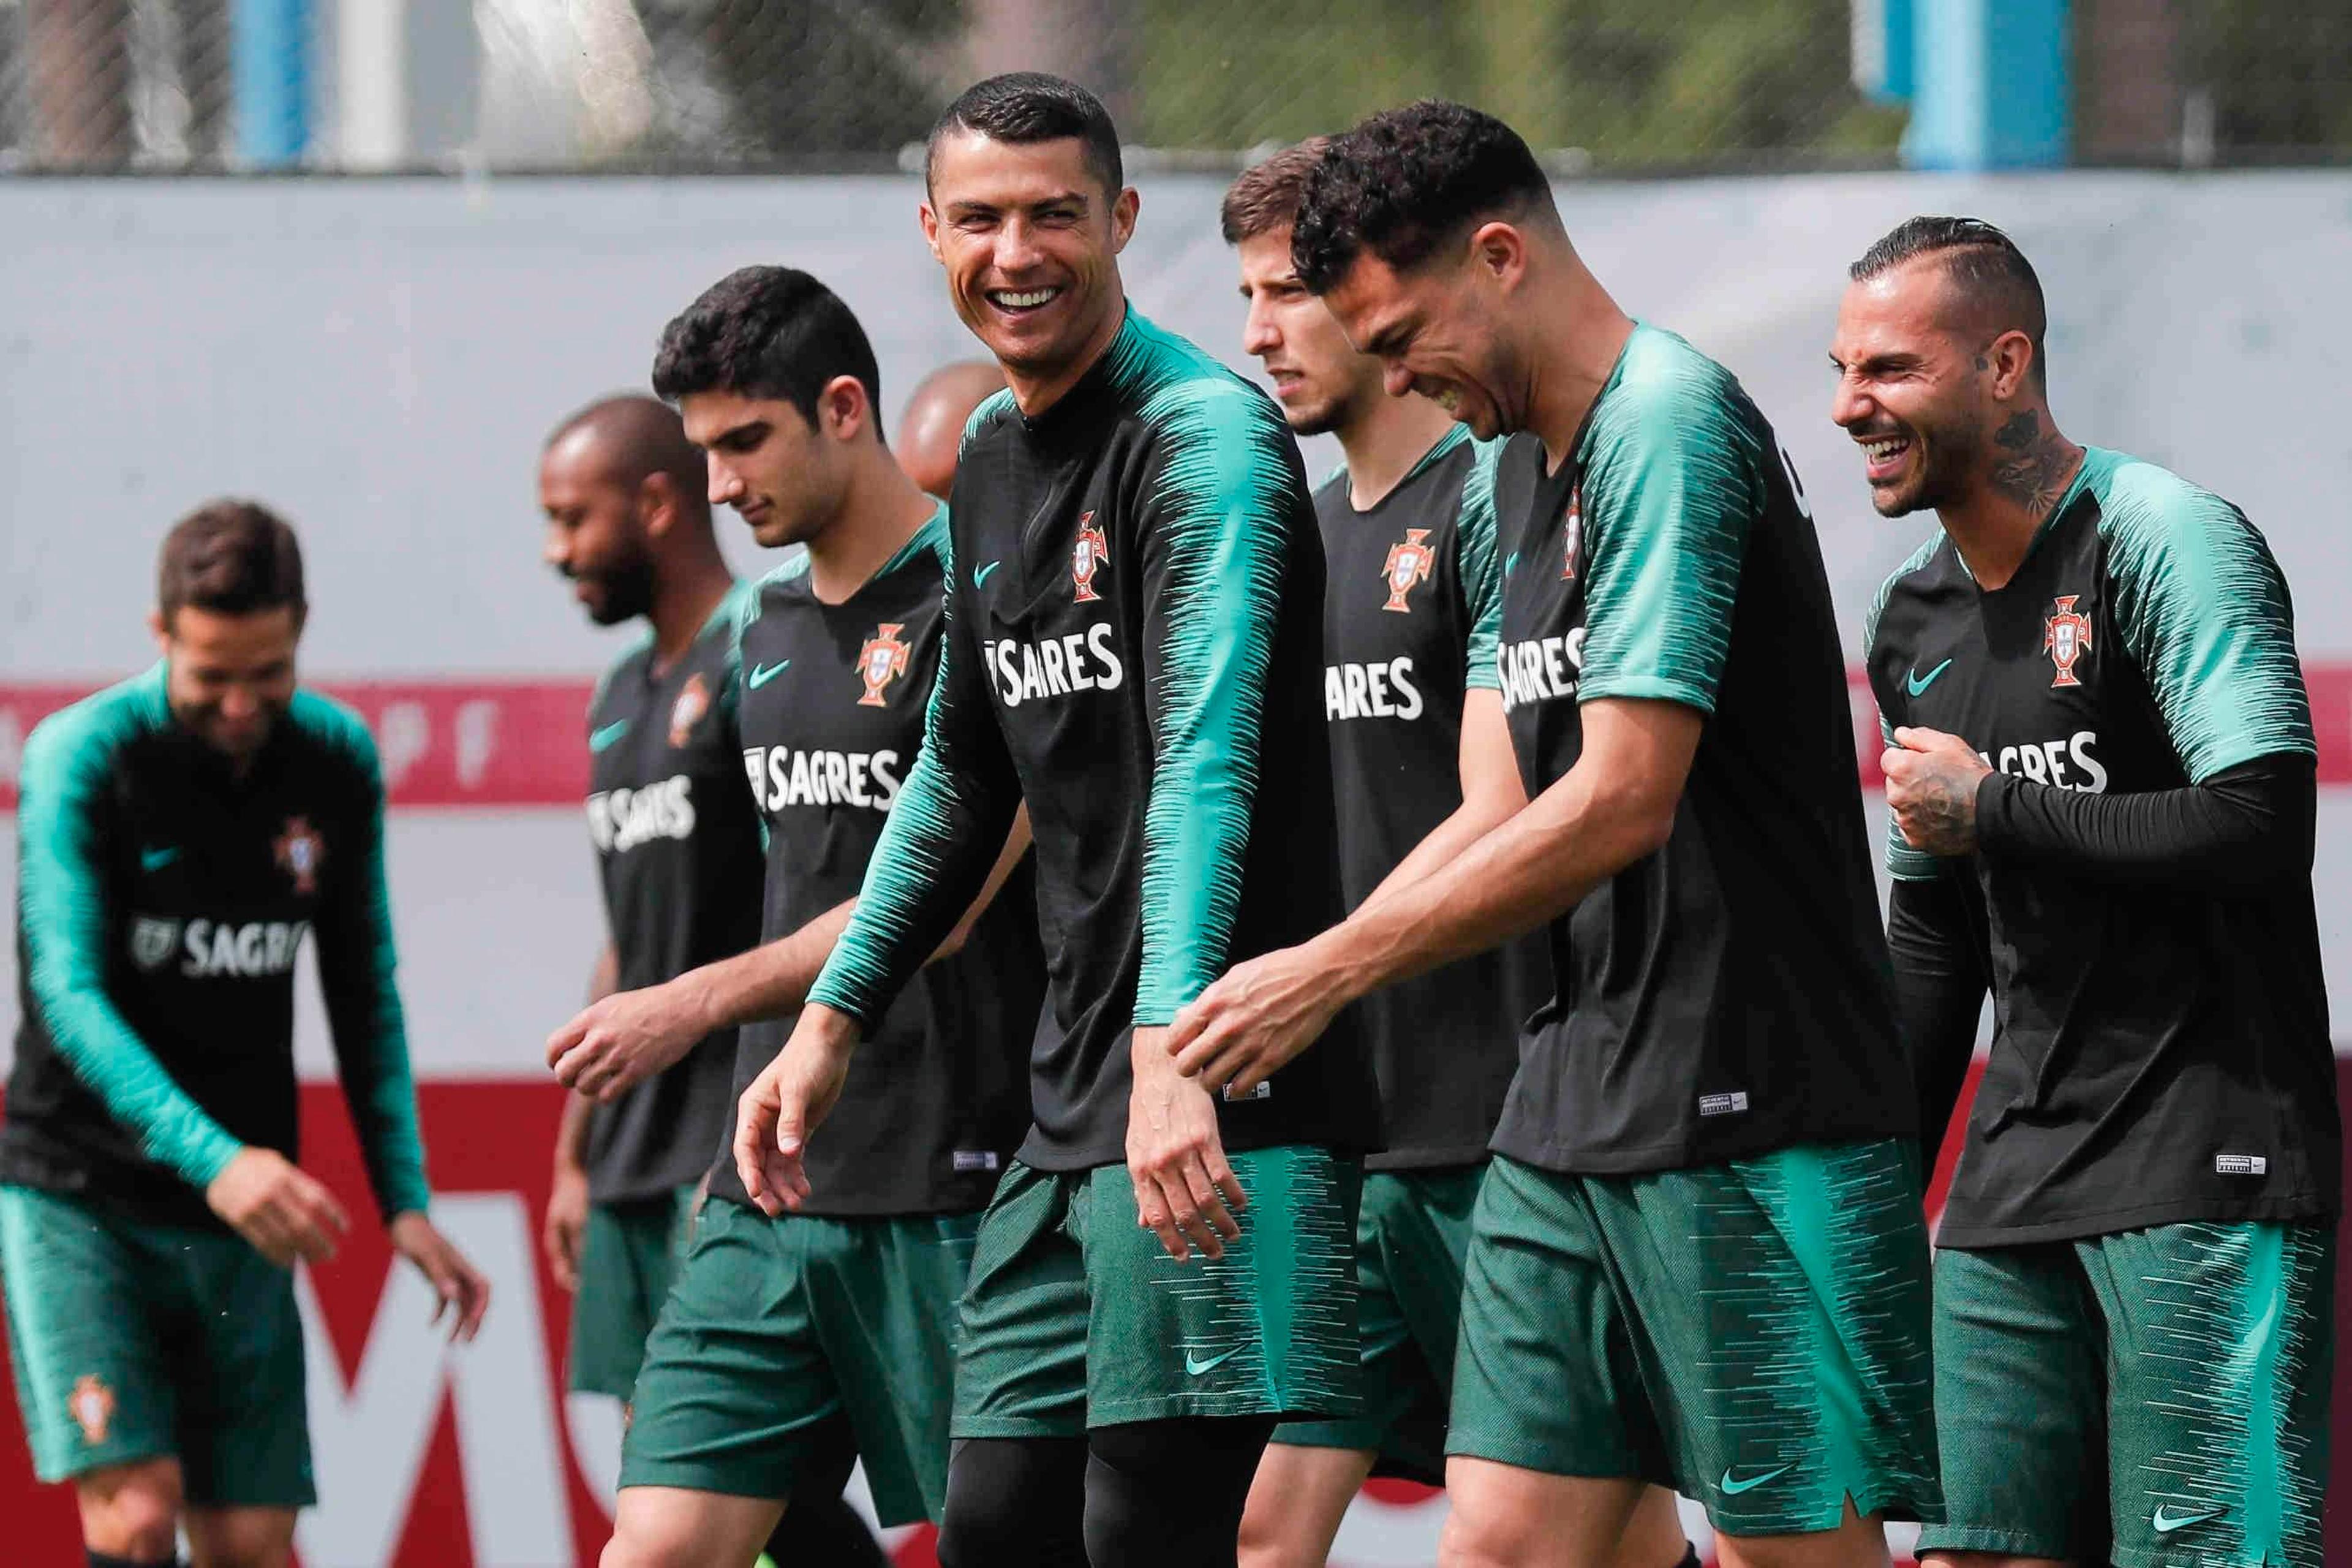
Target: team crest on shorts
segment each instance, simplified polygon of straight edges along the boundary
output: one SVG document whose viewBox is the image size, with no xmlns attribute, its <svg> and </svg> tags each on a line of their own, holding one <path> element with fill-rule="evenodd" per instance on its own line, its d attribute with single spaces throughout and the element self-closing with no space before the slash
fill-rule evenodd
<svg viewBox="0 0 2352 1568">
<path fill-rule="evenodd" d="M 1387 585 L 1389 596 L 1381 609 L 1391 612 L 1410 613 L 1409 592 L 1429 576 L 1434 559 L 1434 551 L 1424 542 L 1431 529 L 1407 529 L 1404 542 L 1392 545 L 1382 568 L 1382 578 Z"/>
<path fill-rule="evenodd" d="M 140 916 L 135 918 L 131 933 L 131 948 L 133 961 L 141 970 L 152 971 L 168 963 L 178 947 L 182 925 L 178 920 Z"/>
<path fill-rule="evenodd" d="M 113 1393 L 104 1381 L 94 1374 L 84 1374 L 74 1384 L 67 1401 L 68 1412 L 81 1431 L 86 1445 L 95 1447 L 106 1442 L 116 1401 Z"/>
<path fill-rule="evenodd" d="M 306 897 L 316 893 L 318 870 L 325 857 L 323 837 L 310 826 L 305 816 L 289 817 L 283 834 L 274 842 L 275 863 L 292 878 L 296 893 Z"/>
<path fill-rule="evenodd" d="M 1109 563 L 1110 555 L 1104 531 L 1090 525 L 1095 512 L 1088 510 L 1081 515 L 1076 542 L 1073 547 L 1071 568 L 1075 589 L 1075 602 L 1094 602 L 1100 598 L 1092 584 L 1097 571 Z"/>
<path fill-rule="evenodd" d="M 673 705 L 667 735 L 668 745 L 673 749 L 682 749 L 688 743 L 694 728 L 709 710 L 711 699 L 709 687 L 702 673 L 698 672 L 690 677 Z"/>
<path fill-rule="evenodd" d="M 866 640 L 860 649 L 857 666 L 865 689 L 857 705 L 886 706 L 884 692 L 892 680 L 905 674 L 910 647 L 898 637 L 905 623 L 881 623 L 873 637 Z"/>
<path fill-rule="evenodd" d="M 2053 689 L 2079 687 L 2082 683 L 2073 671 L 2076 661 L 2092 648 L 2092 624 L 2089 618 L 2074 609 L 2079 595 L 2062 595 L 2054 599 L 2054 612 L 2046 624 L 2044 647 L 2055 666 Z"/>
<path fill-rule="evenodd" d="M 1580 484 L 1572 486 L 1564 513 L 1564 533 L 1562 581 L 1573 582 L 1577 579 L 1581 541 Z"/>
</svg>

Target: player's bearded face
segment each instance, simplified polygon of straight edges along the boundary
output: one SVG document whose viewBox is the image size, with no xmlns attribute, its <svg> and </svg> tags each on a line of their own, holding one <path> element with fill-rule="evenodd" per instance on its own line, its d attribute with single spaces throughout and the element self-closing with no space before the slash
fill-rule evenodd
<svg viewBox="0 0 2352 1568">
<path fill-rule="evenodd" d="M 182 605 L 166 624 L 159 618 L 152 625 L 167 663 L 167 697 L 175 719 L 189 731 L 239 763 L 260 751 L 291 700 L 296 687 L 295 653 L 301 627 L 301 613 L 289 605 L 236 615 Z"/>
<path fill-rule="evenodd" d="M 1934 279 L 1901 268 L 1848 287 L 1831 357 L 1841 373 L 1832 416 L 1860 447 L 1874 507 L 1882 516 L 1894 517 L 1960 500 L 1987 458 L 1985 393 L 1969 347 L 1937 320 Z"/>
<path fill-rule="evenodd" d="M 653 603 L 655 569 L 637 516 L 638 496 L 590 461 L 595 454 L 579 452 L 567 441 L 550 450 L 541 468 L 541 500 L 548 522 L 542 558 L 573 584 L 574 595 L 596 625 L 617 625 L 649 612 Z"/>
<path fill-rule="evenodd" d="M 1008 370 L 1024 377 L 1047 380 L 1109 341 L 1125 304 L 1116 260 L 1133 231 L 1139 199 L 1132 189 L 1108 192 L 1076 139 L 1013 145 L 971 132 L 945 137 L 930 164 L 929 198 L 920 210 L 925 235 L 946 274 L 958 315 Z"/>
<path fill-rule="evenodd" d="M 1525 381 L 1503 314 L 1508 300 L 1496 296 L 1472 265 L 1441 259 L 1402 272 L 1366 251 L 1323 299 L 1352 344 L 1377 359 L 1388 395 L 1421 395 L 1437 403 L 1481 440 L 1522 428 L 1528 413 L 1516 391 Z"/>
<path fill-rule="evenodd" d="M 1241 289 L 1248 307 L 1243 339 L 1245 351 L 1259 359 L 1291 428 L 1301 435 L 1319 434 L 1347 427 L 1382 391 L 1380 362 L 1356 352 L 1329 310 L 1298 282 L 1290 258 L 1291 230 L 1286 226 L 1240 241 Z"/>
</svg>

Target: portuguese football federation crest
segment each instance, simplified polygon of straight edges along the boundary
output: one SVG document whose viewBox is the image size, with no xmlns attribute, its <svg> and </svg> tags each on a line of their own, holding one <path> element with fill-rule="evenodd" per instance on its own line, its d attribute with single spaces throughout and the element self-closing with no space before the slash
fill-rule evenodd
<svg viewBox="0 0 2352 1568">
<path fill-rule="evenodd" d="M 178 920 L 140 916 L 135 918 L 131 933 L 131 945 L 133 961 L 141 970 L 149 971 L 159 969 L 171 959 L 178 948 L 182 926 Z"/>
<path fill-rule="evenodd" d="M 2044 648 L 2055 666 L 2053 689 L 2079 687 L 2082 683 L 2073 671 L 2076 661 L 2092 648 L 2092 622 L 2074 608 L 2079 595 L 2062 595 L 2054 599 L 2054 612 L 2046 624 Z"/>
<path fill-rule="evenodd" d="M 309 824 L 305 816 L 289 817 L 283 834 L 274 842 L 275 863 L 291 877 L 297 895 L 309 896 L 317 892 L 317 874 L 326 854 L 322 837 Z"/>
<path fill-rule="evenodd" d="M 886 706 L 885 691 L 891 681 L 905 674 L 910 647 L 898 637 L 905 623 L 881 623 L 873 637 L 866 640 L 860 649 L 857 668 L 866 689 L 857 704 L 867 706 Z"/>
<path fill-rule="evenodd" d="M 1092 585 L 1097 572 L 1111 559 L 1103 531 L 1092 526 L 1093 510 L 1082 514 L 1072 554 L 1072 571 L 1076 602 L 1095 602 L 1100 597 Z"/>
<path fill-rule="evenodd" d="M 68 1399 L 68 1413 L 79 1427 L 87 1445 L 95 1447 L 106 1443 L 116 1402 L 114 1394 L 107 1384 L 95 1374 L 83 1374 L 74 1384 Z"/>
<path fill-rule="evenodd" d="M 692 675 L 680 692 L 672 708 L 667 735 L 668 745 L 673 749 L 682 749 L 688 744 L 694 728 L 709 711 L 711 704 L 710 690 L 703 674 L 698 671 Z"/>
<path fill-rule="evenodd" d="M 1383 566 L 1382 576 L 1390 595 L 1382 608 L 1385 612 L 1410 613 L 1409 592 L 1430 575 L 1435 553 L 1425 542 L 1431 529 L 1407 529 L 1404 542 L 1391 546 Z"/>
<path fill-rule="evenodd" d="M 1564 531 L 1562 581 L 1573 582 L 1577 579 L 1581 541 L 1580 484 L 1572 487 L 1564 513 Z"/>
</svg>

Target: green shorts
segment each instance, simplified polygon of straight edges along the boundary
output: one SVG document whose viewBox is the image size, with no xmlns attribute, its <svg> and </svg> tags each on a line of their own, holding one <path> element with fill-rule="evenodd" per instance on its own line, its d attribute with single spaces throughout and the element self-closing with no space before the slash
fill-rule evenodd
<svg viewBox="0 0 2352 1568">
<path fill-rule="evenodd" d="M 1948 1521 L 1923 1531 L 1919 1546 L 2116 1563 L 2130 1568 L 2318 1568 L 2328 1455 L 2336 1222 L 2184 1223 L 2087 1238 L 1978 1251 L 1942 1250 L 1935 1265 L 1937 1412 Z"/>
<path fill-rule="evenodd" d="M 1468 1167 L 1367 1173 L 1356 1232 L 1363 1413 L 1359 1418 L 1286 1423 L 1273 1434 L 1276 1444 L 1376 1451 L 1376 1473 L 1443 1485 L 1447 1420 L 1465 1260 L 1476 1196 L 1486 1167 L 1482 1163 Z"/>
<path fill-rule="evenodd" d="M 56 1483 L 102 1468 L 167 1457 L 180 1460 L 187 1500 L 197 1506 L 299 1508 L 316 1501 L 306 1412 L 303 1333 L 289 1271 L 273 1265 L 235 1234 L 204 1228 L 142 1224 L 47 1191 L 0 1186 L 0 1267 L 19 1407 L 40 1480 Z"/>
<path fill-rule="evenodd" d="M 689 1184 L 664 1195 L 590 1205 L 586 1223 L 572 1320 L 569 1384 L 572 1391 L 606 1394 L 625 1403 L 631 1400 L 645 1351 L 682 1255 L 698 1189 Z"/>
<path fill-rule="evenodd" d="M 944 1505 L 958 1301 L 970 1267 L 977 1215 L 858 1218 L 791 1216 L 772 1221 L 755 1209 L 721 1198 L 705 1205 L 646 1352 L 623 1452 L 620 1487 L 662 1486 L 748 1497 L 785 1499 L 826 1459 L 845 1415 L 884 1525 L 939 1520 Z"/>
<path fill-rule="evenodd" d="M 1764 1537 L 1835 1528 L 1849 1498 L 1858 1511 L 1907 1520 L 1941 1518 L 1931 1396 L 1929 1257 L 1912 1142 L 1886 1142 L 1789 1148 L 1721 1165 L 1622 1176 L 1557 1174 L 1498 1156 L 1492 1162 L 1475 1213 L 1454 1374 L 1449 1451 L 1557 1475 L 1636 1479 L 1669 1487 L 1703 1504 L 1718 1531 Z"/>
<path fill-rule="evenodd" d="M 1087 1428 L 1178 1416 L 1360 1414 L 1354 1224 L 1360 1183 L 1360 1163 L 1312 1145 L 1248 1151 L 1230 1157 L 1246 1198 L 1239 1237 L 1218 1260 L 1170 1258 L 1154 1233 L 1140 1227 L 1130 1175 L 1124 1164 L 1054 1173 L 1014 1163 L 1003 1179 L 982 1224 L 963 1311 L 964 1349 L 957 1371 L 954 1436 L 982 1438 L 1081 1436 Z"/>
</svg>

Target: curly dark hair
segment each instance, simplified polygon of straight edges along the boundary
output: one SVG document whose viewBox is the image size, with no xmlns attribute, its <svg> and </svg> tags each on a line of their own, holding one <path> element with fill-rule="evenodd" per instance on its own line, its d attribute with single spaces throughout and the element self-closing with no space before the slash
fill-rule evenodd
<svg viewBox="0 0 2352 1568">
<path fill-rule="evenodd" d="M 2025 332 L 2032 346 L 2032 372 L 2036 386 L 2046 389 L 2046 304 L 2037 273 L 2011 237 L 1989 222 L 1969 217 L 1922 215 L 1909 218 L 1875 242 L 1848 268 L 1851 279 L 1864 282 L 1916 258 L 1932 256 L 1941 258 L 1945 273 L 1969 307 L 1997 331 L 2017 330 Z"/>
<path fill-rule="evenodd" d="M 804 271 L 779 266 L 751 266 L 727 275 L 663 329 L 651 379 L 656 395 L 672 405 L 695 393 L 716 392 L 788 402 L 813 426 L 817 420 L 817 399 L 826 384 L 843 375 L 855 376 L 866 389 L 877 434 L 881 431 L 879 373 L 871 342 L 850 308 L 823 282 Z"/>
<path fill-rule="evenodd" d="M 1003 142 L 1022 146 L 1070 138 L 1079 141 L 1086 165 L 1098 178 L 1105 192 L 1115 197 L 1124 185 L 1122 155 L 1115 125 L 1100 100 L 1080 85 L 1043 72 L 1019 71 L 993 76 L 971 86 L 955 99 L 936 121 L 926 141 L 926 191 L 940 142 L 950 133 L 968 130 Z"/>
<path fill-rule="evenodd" d="M 1550 204 L 1549 183 L 1527 143 L 1503 121 L 1463 104 L 1441 100 L 1423 100 L 1373 115 L 1332 142 L 1307 178 L 1293 231 L 1293 263 L 1307 289 L 1321 295 L 1336 286 L 1365 250 L 1399 270 L 1414 267 L 1475 222 Z"/>
</svg>

